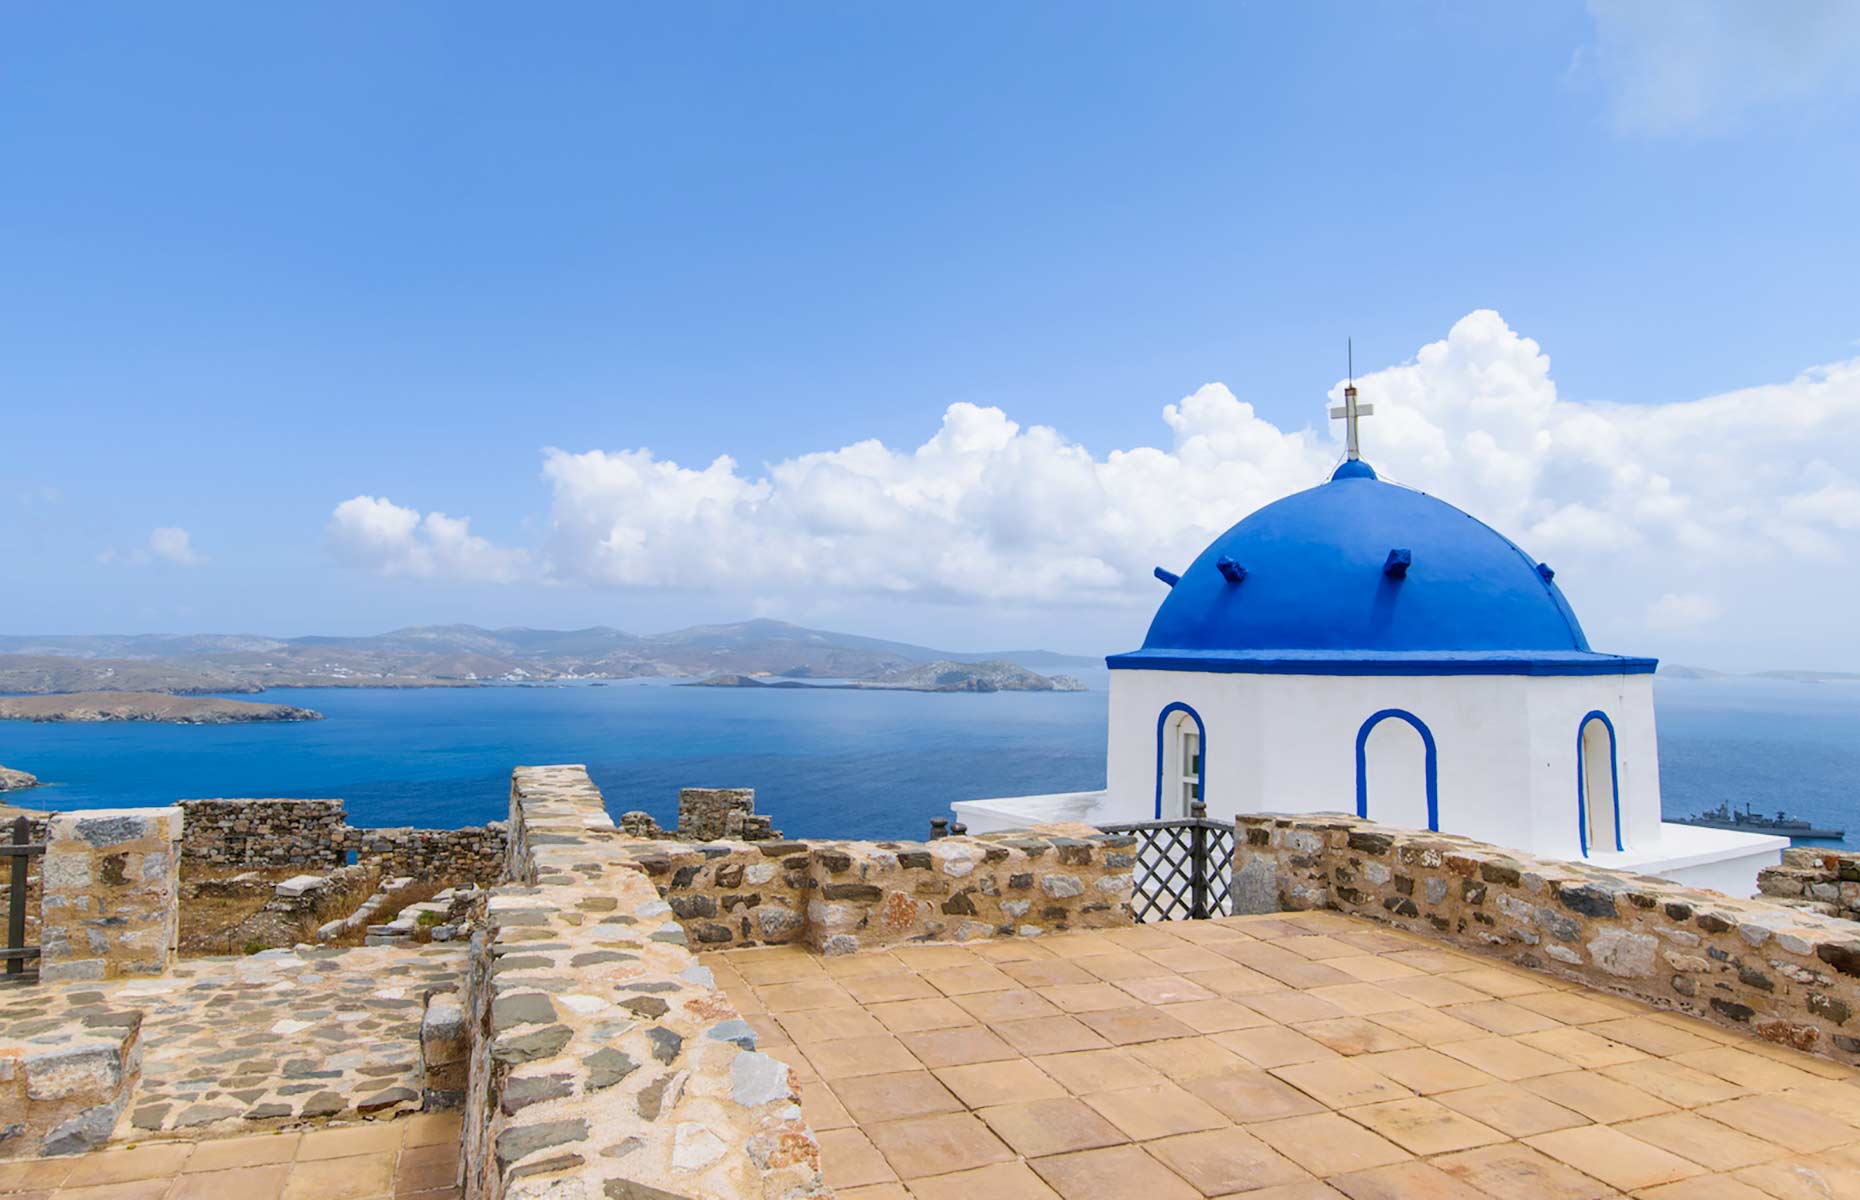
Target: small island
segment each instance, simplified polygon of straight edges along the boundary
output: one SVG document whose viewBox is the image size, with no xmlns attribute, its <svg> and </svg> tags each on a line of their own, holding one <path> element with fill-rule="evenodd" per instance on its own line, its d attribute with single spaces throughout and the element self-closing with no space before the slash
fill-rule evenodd
<svg viewBox="0 0 1860 1200">
<path fill-rule="evenodd" d="M 770 681 L 751 675 L 727 672 L 677 686 L 700 687 L 805 690 L 877 690 L 933 692 L 968 692 L 1033 691 L 1078 692 L 1087 690 L 1083 683 L 1069 675 L 1045 676 L 1005 661 L 966 663 L 942 660 L 884 674 L 877 679 L 832 683 L 806 683 L 790 678 Z"/>
<path fill-rule="evenodd" d="M 0 766 L 0 792 L 22 790 L 36 786 L 40 783 L 36 776 L 24 771 Z"/>
<path fill-rule="evenodd" d="M 321 720 L 322 714 L 309 709 L 285 705 L 150 692 L 87 692 L 48 695 L 0 697 L 0 720 L 24 720 L 38 722 L 102 722 L 135 721 L 202 725 L 256 722 Z"/>
</svg>

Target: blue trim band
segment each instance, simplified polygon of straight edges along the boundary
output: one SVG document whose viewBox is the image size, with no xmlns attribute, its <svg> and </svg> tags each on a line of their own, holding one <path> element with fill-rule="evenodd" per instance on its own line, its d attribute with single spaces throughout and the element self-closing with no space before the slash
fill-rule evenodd
<svg viewBox="0 0 1860 1200">
<path fill-rule="evenodd" d="M 1385 652 L 1140 650 L 1106 657 L 1107 669 L 1253 674 L 1356 676 L 1443 676 L 1476 675 L 1573 676 L 1653 674 L 1658 659 L 1577 652 Z"/>
<path fill-rule="evenodd" d="M 1196 723 L 1201 752 L 1200 798 L 1205 805 L 1207 797 L 1207 773 L 1208 741 L 1202 717 L 1189 705 L 1182 702 L 1173 702 L 1162 708 L 1157 721 L 1156 737 L 1157 753 L 1156 763 L 1155 820 L 1162 820 L 1161 804 L 1165 759 L 1165 733 L 1170 716 L 1177 712 L 1185 712 Z"/>
<path fill-rule="evenodd" d="M 1355 747 L 1356 779 L 1356 809 L 1358 818 L 1368 820 L 1366 744 L 1370 734 L 1379 723 L 1390 718 L 1403 720 L 1413 727 L 1422 738 L 1425 753 L 1424 764 L 1428 830 L 1438 832 L 1437 747 L 1431 731 L 1417 716 L 1404 710 L 1389 708 L 1373 713 L 1359 729 Z"/>
<path fill-rule="evenodd" d="M 1620 815 L 1617 738 L 1612 723 L 1605 713 L 1599 710 L 1592 710 L 1584 716 L 1579 724 L 1577 745 L 1579 838 L 1583 857 L 1588 857 L 1590 852 L 1590 835 L 1587 797 L 1586 730 L 1591 722 L 1599 720 L 1608 732 L 1613 813 L 1615 851 L 1624 851 Z"/>
</svg>

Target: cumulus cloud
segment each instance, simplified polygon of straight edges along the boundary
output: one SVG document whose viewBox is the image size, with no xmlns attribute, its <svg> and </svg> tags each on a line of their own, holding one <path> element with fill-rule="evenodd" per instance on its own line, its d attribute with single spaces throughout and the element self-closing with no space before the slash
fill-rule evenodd
<svg viewBox="0 0 1860 1200">
<path fill-rule="evenodd" d="M 114 548 L 106 548 L 95 555 L 98 563 L 108 565 L 121 561 L 133 566 L 145 566 L 158 563 L 182 566 L 194 566 L 206 561 L 192 546 L 191 536 L 186 529 L 173 526 L 162 526 L 152 530 L 145 544 L 135 547 L 120 556 Z"/>
<path fill-rule="evenodd" d="M 1617 123 L 1627 131 L 1650 133 L 1711 129 L 1758 109 L 1825 96 L 1842 97 L 1854 93 L 1860 71 L 1860 7 L 1847 0 L 1793 0 L 1775 5 L 1743 0 L 1590 0 L 1589 8 L 1597 29 L 1594 49 L 1578 61 L 1579 68 L 1592 63 L 1612 92 Z"/>
<path fill-rule="evenodd" d="M 747 470 L 726 455 L 699 467 L 659 458 L 648 449 L 545 451 L 542 475 L 551 492 L 547 537 L 533 554 L 493 546 L 455 520 L 364 495 L 342 503 L 331 520 L 332 538 L 354 559 L 388 573 L 502 580 L 543 579 L 602 587 L 700 590 L 739 598 L 861 596 L 1038 608 L 1148 609 L 1158 598 L 1150 567 L 1182 568 L 1216 534 L 1260 505 L 1321 481 L 1341 454 L 1339 435 L 1315 397 L 1310 414 L 1323 428 L 1281 428 L 1217 382 L 1161 408 L 1161 444 L 1097 454 L 1048 426 L 1021 426 L 998 408 L 951 404 L 931 437 L 912 449 L 867 440 Z M 1860 359 L 1815 368 L 1789 381 L 1676 403 L 1625 406 L 1561 397 L 1544 350 L 1491 311 L 1476 311 L 1404 363 L 1358 378 L 1362 398 L 1377 410 L 1364 424 L 1364 452 L 1385 478 L 1422 488 L 1470 511 L 1553 563 L 1598 646 L 1631 650 L 1653 630 L 1696 632 L 1740 617 L 1747 629 L 1787 611 L 1791 629 L 1840 628 L 1840 619 L 1812 596 L 1854 583 L 1851 544 L 1860 509 Z"/>
<path fill-rule="evenodd" d="M 520 549 L 502 548 L 469 531 L 469 519 L 450 517 L 440 512 L 422 513 L 379 497 L 358 495 L 335 506 L 327 530 L 332 547 L 347 560 L 386 575 L 509 583 L 525 576 L 529 555 Z"/>
</svg>

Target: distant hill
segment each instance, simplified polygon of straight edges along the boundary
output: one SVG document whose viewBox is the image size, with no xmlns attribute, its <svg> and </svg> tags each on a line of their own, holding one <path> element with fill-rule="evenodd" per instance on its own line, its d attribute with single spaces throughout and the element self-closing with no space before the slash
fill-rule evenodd
<svg viewBox="0 0 1860 1200">
<path fill-rule="evenodd" d="M 1075 692 L 1087 690 L 1079 680 L 1067 675 L 1045 676 L 1009 662 L 999 660 L 968 663 L 942 660 L 889 672 L 879 678 L 837 683 L 810 683 L 794 678 L 779 677 L 771 680 L 738 673 L 721 673 L 682 686 L 725 688 L 812 690 L 845 689 L 944 692 L 1052 691 Z"/>
<path fill-rule="evenodd" d="M 1005 663 L 1020 667 L 1098 666 L 1102 660 L 1039 651 L 958 653 L 763 619 L 641 636 L 604 626 L 568 631 L 452 625 L 415 627 L 362 637 L 318 636 L 274 638 L 250 635 L 110 635 L 44 636 L 0 635 L 0 693 L 49 693 L 91 691 L 156 691 L 180 694 L 253 692 L 269 687 L 310 686 L 401 687 L 610 678 L 740 675 L 873 680 L 940 661 L 964 664 Z"/>
</svg>

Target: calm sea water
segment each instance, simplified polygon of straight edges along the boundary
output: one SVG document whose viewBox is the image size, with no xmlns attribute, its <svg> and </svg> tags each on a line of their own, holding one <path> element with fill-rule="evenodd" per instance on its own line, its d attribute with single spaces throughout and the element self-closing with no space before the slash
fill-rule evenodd
<svg viewBox="0 0 1860 1200">
<path fill-rule="evenodd" d="M 357 825 L 461 826 L 504 816 L 510 770 L 516 764 L 585 762 L 615 813 L 638 807 L 670 822 L 679 786 L 752 786 L 760 808 L 791 836 L 920 837 L 953 800 L 1103 787 L 1106 698 L 1101 675 L 1090 692 L 933 695 L 901 692 L 755 691 L 671 687 L 657 681 L 569 687 L 407 690 L 291 689 L 267 698 L 316 708 L 324 722 L 191 727 L 153 724 L 69 725 L 0 722 L 0 763 L 31 771 L 54 784 L 21 797 L 35 806 L 62 808 L 154 805 L 193 797 L 277 795 L 344 798 Z M 1683 815 L 1724 801 L 1848 826 L 1860 845 L 1860 686 L 1754 681 L 1661 680 L 1658 687 L 1663 792 L 1668 815 Z"/>
</svg>

